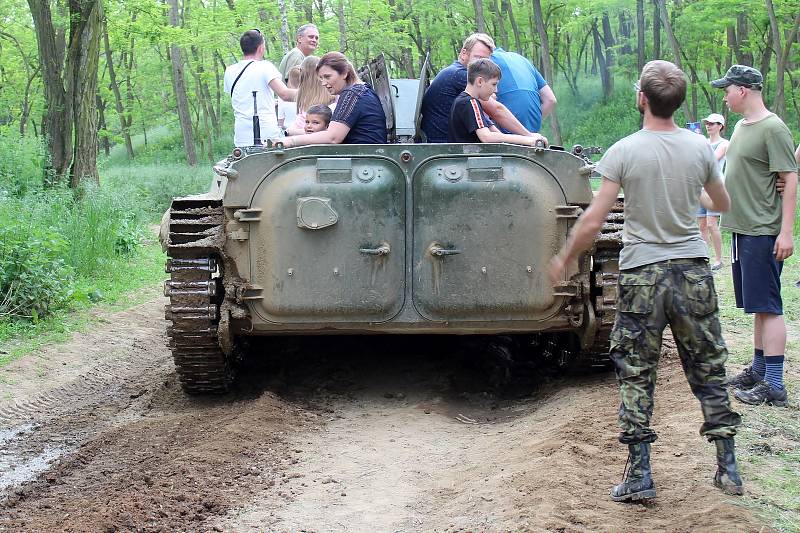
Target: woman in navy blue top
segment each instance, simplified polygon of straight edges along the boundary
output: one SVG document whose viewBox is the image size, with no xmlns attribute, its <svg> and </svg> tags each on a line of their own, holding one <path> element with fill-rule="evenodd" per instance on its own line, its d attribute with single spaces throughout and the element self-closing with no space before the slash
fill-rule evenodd
<svg viewBox="0 0 800 533">
<path fill-rule="evenodd" d="M 285 148 L 313 144 L 383 144 L 387 142 L 386 118 L 381 103 L 377 95 L 370 86 L 363 83 L 358 77 L 352 65 L 343 54 L 336 52 L 328 52 L 320 60 L 316 69 L 322 83 L 332 95 L 339 96 L 328 130 L 276 140 L 284 143 Z"/>
</svg>

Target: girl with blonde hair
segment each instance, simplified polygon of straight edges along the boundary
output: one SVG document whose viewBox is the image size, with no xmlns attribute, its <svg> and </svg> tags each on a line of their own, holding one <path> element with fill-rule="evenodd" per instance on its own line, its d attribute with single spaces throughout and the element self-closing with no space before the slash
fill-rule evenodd
<svg viewBox="0 0 800 533">
<path fill-rule="evenodd" d="M 287 134 L 292 135 L 299 135 L 305 133 L 305 123 L 306 113 L 309 108 L 315 105 L 328 105 L 333 110 L 335 107 L 335 99 L 321 83 L 316 70 L 319 62 L 320 58 L 313 56 L 309 56 L 304 59 L 300 66 L 300 78 L 296 102 L 297 113 L 294 122 L 286 128 Z"/>
</svg>

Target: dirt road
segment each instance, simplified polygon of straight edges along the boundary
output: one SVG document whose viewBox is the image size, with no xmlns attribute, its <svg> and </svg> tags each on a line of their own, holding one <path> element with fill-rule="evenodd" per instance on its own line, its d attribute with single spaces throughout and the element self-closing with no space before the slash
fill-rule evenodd
<svg viewBox="0 0 800 533">
<path fill-rule="evenodd" d="M 655 426 L 661 436 L 653 448 L 653 463 L 659 498 L 649 505 L 613 504 L 607 497 L 608 489 L 621 478 L 627 452 L 616 440 L 617 391 L 613 376 L 539 378 L 526 384 L 526 394 L 510 399 L 491 392 L 484 369 L 447 339 L 317 339 L 301 344 L 288 341 L 258 346 L 234 392 L 218 398 L 186 398 L 180 390 L 164 339 L 163 300 L 157 299 L 113 316 L 65 345 L 51 346 L 0 371 L 0 531 L 38 532 L 69 531 L 319 531 L 375 532 L 534 531 L 763 531 L 760 520 L 710 485 L 715 465 L 711 447 L 696 434 L 702 417 L 673 353 L 666 350 L 659 377 Z"/>
</svg>

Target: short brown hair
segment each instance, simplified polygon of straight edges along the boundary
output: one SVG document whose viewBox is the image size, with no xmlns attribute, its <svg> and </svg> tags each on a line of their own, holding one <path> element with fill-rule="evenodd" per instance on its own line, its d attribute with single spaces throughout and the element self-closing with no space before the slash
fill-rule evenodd
<svg viewBox="0 0 800 533">
<path fill-rule="evenodd" d="M 482 77 L 487 80 L 497 79 L 501 78 L 501 68 L 488 58 L 480 58 L 471 62 L 468 67 L 468 84 L 474 84 L 478 77 Z"/>
<path fill-rule="evenodd" d="M 490 48 L 493 52 L 496 47 L 494 40 L 487 34 L 483 33 L 473 33 L 464 40 L 462 47 L 464 51 L 468 52 L 479 42 Z"/>
<path fill-rule="evenodd" d="M 345 82 L 349 85 L 361 82 L 352 64 L 342 53 L 333 51 L 335 52 L 328 52 L 321 57 L 316 68 L 317 73 L 323 66 L 327 66 L 333 69 L 340 75 L 345 76 Z"/>
<path fill-rule="evenodd" d="M 686 75 L 675 64 L 662 60 L 655 60 L 647 63 L 642 70 L 639 83 L 641 92 L 646 96 L 652 115 L 662 118 L 671 118 L 675 112 L 685 100 L 687 88 Z"/>
</svg>

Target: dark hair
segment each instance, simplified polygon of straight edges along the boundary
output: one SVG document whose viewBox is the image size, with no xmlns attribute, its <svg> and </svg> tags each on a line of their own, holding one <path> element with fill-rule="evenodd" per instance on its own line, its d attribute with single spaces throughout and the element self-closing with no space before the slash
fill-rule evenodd
<svg viewBox="0 0 800 533">
<path fill-rule="evenodd" d="M 334 70 L 340 75 L 345 76 L 345 82 L 349 85 L 360 82 L 360 80 L 353 66 L 347 58 L 341 52 L 328 52 L 321 57 L 316 69 L 318 73 L 323 66 L 328 66 Z"/>
<path fill-rule="evenodd" d="M 640 79 L 640 90 L 646 97 L 653 115 L 662 118 L 671 118 L 675 112 L 685 100 L 687 88 L 687 83 L 685 75 L 676 65 L 670 62 L 661 60 L 655 60 L 647 63 L 643 68 Z"/>
<path fill-rule="evenodd" d="M 482 77 L 487 80 L 500 79 L 502 74 L 499 66 L 497 66 L 494 62 L 487 58 L 480 58 L 471 62 L 468 67 L 468 84 L 474 84 L 478 77 Z"/>
<path fill-rule="evenodd" d="M 240 46 L 244 55 L 251 55 L 255 53 L 260 45 L 265 41 L 259 29 L 252 29 L 244 32 L 240 38 Z"/>
<path fill-rule="evenodd" d="M 322 104 L 312 105 L 307 111 L 306 114 L 307 118 L 310 115 L 316 115 L 322 117 L 327 125 L 331 122 L 332 112 L 329 106 Z"/>
</svg>

